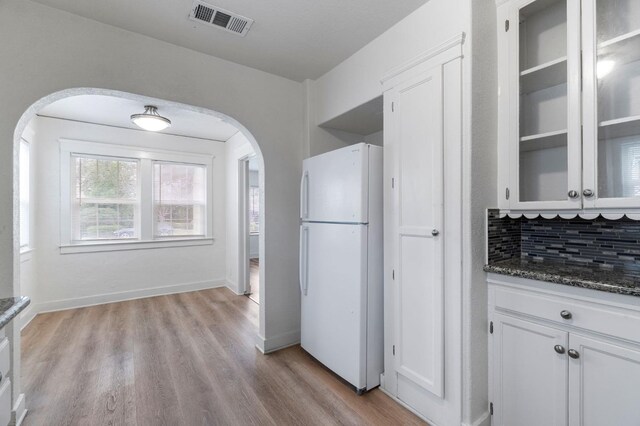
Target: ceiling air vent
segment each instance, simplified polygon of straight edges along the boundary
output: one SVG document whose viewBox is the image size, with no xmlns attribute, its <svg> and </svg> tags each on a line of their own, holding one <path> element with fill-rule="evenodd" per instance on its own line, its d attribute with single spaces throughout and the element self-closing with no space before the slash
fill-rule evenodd
<svg viewBox="0 0 640 426">
<path fill-rule="evenodd" d="M 189 18 L 194 21 L 205 23 L 242 36 L 246 35 L 254 21 L 250 19 L 234 13 L 200 1 L 195 0 Z"/>
</svg>

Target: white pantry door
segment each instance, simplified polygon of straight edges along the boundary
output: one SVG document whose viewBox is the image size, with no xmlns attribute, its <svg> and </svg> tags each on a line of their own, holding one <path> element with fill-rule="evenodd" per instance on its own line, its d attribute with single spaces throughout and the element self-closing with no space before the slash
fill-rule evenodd
<svg viewBox="0 0 640 426">
<path fill-rule="evenodd" d="M 394 167 L 392 236 L 393 270 L 394 277 L 395 369 L 399 381 L 405 379 L 439 397 L 443 396 L 444 365 L 443 276 L 443 104 L 442 67 L 438 66 L 427 72 L 394 87 L 385 99 L 392 102 L 391 128 Z"/>
</svg>

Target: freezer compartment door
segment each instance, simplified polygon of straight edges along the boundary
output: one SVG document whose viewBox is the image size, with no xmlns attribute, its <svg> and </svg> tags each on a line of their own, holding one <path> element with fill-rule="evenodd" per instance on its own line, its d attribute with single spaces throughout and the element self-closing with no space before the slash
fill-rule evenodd
<svg viewBox="0 0 640 426">
<path fill-rule="evenodd" d="M 369 145 L 361 143 L 304 160 L 301 184 L 301 217 L 302 221 L 349 223 L 368 223 L 368 157 Z"/>
<path fill-rule="evenodd" d="M 366 336 L 367 264 L 366 260 L 367 232 L 367 225 L 355 225 L 312 223 L 302 225 L 301 233 L 305 234 L 302 240 L 301 255 L 305 259 L 301 262 L 302 292 L 301 344 L 304 349 L 326 366 L 358 389 L 366 388 Z"/>
</svg>

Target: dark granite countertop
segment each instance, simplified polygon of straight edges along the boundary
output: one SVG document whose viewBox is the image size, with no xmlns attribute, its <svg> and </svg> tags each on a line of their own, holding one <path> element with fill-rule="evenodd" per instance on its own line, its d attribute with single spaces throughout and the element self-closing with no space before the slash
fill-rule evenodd
<svg viewBox="0 0 640 426">
<path fill-rule="evenodd" d="M 0 298 L 0 328 L 5 326 L 29 305 L 31 299 L 21 296 L 23 297 Z"/>
<path fill-rule="evenodd" d="M 570 286 L 579 287 L 627 295 L 640 296 L 640 276 L 624 274 L 618 271 L 606 270 L 585 266 L 573 266 L 552 262 L 535 262 L 516 258 L 492 263 L 484 266 L 484 271 L 505 275 L 543 281 Z"/>
</svg>

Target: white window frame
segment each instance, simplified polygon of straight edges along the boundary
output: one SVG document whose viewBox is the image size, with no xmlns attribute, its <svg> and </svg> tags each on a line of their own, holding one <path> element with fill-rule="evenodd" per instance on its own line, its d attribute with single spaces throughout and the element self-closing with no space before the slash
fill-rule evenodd
<svg viewBox="0 0 640 426">
<path fill-rule="evenodd" d="M 26 254 L 32 250 L 31 227 L 32 223 L 31 216 L 32 218 L 31 207 L 32 203 L 31 182 L 31 175 L 32 171 L 31 162 L 31 145 L 26 139 L 21 139 L 20 142 L 19 168 L 20 176 L 20 180 L 19 184 L 20 192 L 20 210 L 21 214 L 20 221 L 20 254 Z M 22 198 L 25 182 L 23 182 L 22 178 L 24 171 L 22 153 L 23 145 L 26 149 L 28 154 L 27 171 L 27 180 L 26 184 L 28 192 L 27 197 L 27 202 L 26 217 L 22 217 Z M 22 241 L 23 226 L 27 228 L 26 242 Z"/>
<path fill-rule="evenodd" d="M 213 167 L 215 156 L 207 154 L 190 153 L 111 144 L 68 139 L 59 139 L 60 155 L 61 199 L 60 212 L 60 249 L 62 254 L 171 247 L 205 245 L 213 244 Z M 106 240 L 74 241 L 72 233 L 72 202 L 71 161 L 72 155 L 80 155 L 110 157 L 125 159 L 133 159 L 139 161 L 139 238 L 134 240 Z M 153 165 L 155 161 L 200 165 L 206 168 L 206 215 L 204 236 L 187 236 L 154 238 L 153 225 Z"/>
</svg>

